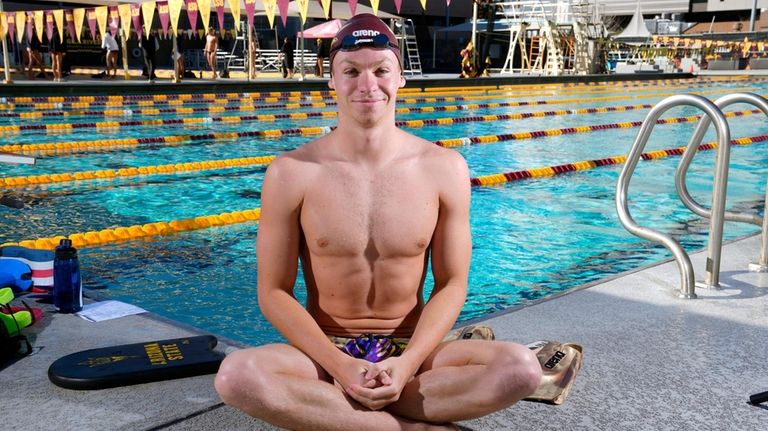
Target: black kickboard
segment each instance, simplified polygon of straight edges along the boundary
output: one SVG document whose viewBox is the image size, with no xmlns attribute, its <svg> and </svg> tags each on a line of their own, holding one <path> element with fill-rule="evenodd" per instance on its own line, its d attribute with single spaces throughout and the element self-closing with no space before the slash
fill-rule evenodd
<svg viewBox="0 0 768 431">
<path fill-rule="evenodd" d="M 180 378 L 213 373 L 217 372 L 220 364 L 226 355 L 212 350 L 217 344 L 216 336 L 204 335 L 114 346 L 81 351 L 60 358 L 50 365 L 48 372 L 49 379 L 58 386 L 69 389 L 86 390 L 101 389 Z"/>
</svg>

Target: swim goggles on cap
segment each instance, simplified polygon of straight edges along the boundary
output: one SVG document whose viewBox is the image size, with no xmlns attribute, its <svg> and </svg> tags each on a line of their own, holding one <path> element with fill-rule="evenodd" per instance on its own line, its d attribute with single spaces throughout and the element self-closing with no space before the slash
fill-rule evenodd
<svg viewBox="0 0 768 431">
<path fill-rule="evenodd" d="M 365 47 L 369 47 L 381 49 L 389 48 L 398 49 L 399 47 L 395 44 L 391 43 L 389 37 L 385 34 L 380 33 L 374 37 L 364 36 L 360 37 L 352 35 L 348 35 L 343 38 L 338 49 L 344 51 L 353 51 Z"/>
</svg>

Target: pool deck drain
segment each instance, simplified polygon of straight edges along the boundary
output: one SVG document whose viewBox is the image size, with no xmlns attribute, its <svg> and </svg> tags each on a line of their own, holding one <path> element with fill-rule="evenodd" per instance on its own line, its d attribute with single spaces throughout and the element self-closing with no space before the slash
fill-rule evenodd
<svg viewBox="0 0 768 431">
<path fill-rule="evenodd" d="M 748 272 L 747 266 L 759 254 L 759 236 L 753 236 L 724 246 L 720 290 L 697 289 L 698 300 L 680 300 L 671 292 L 681 280 L 674 261 L 644 269 L 540 303 L 486 319 L 500 339 L 524 342 L 545 339 L 578 342 L 584 346 L 585 364 L 568 399 L 561 407 L 524 402 L 484 418 L 460 423 L 463 429 L 476 431 L 517 429 L 536 430 L 567 429 L 610 430 L 614 429 L 643 430 L 680 429 L 761 430 L 768 421 L 768 408 L 747 405 L 748 395 L 768 390 L 768 274 Z M 28 331 L 37 352 L 0 369 L 0 385 L 4 393 L 4 422 L 14 429 L 144 430 L 270 430 L 277 429 L 220 404 L 211 375 L 94 391 L 74 391 L 57 387 L 47 380 L 47 367 L 58 357 L 84 349 L 195 334 L 195 330 L 155 316 L 137 315 L 92 324 L 75 316 L 49 312 Z M 691 256 L 698 275 L 704 266 L 705 253 L 700 252 Z M 238 347 L 222 341 L 217 349 L 227 352 Z"/>
</svg>

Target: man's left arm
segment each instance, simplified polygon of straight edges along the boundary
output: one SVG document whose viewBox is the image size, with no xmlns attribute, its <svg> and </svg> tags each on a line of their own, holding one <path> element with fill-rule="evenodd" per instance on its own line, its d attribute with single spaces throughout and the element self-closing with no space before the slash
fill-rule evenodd
<svg viewBox="0 0 768 431">
<path fill-rule="evenodd" d="M 453 326 L 465 302 L 472 248 L 469 219 L 471 186 L 468 169 L 465 161 L 460 154 L 452 151 L 446 157 L 450 160 L 445 164 L 447 172 L 443 175 L 434 175 L 440 182 L 440 205 L 438 218 L 431 244 L 431 260 L 434 284 L 431 295 L 423 310 L 408 347 L 401 357 L 409 363 L 414 375 L 429 354 L 433 352 Z"/>
</svg>

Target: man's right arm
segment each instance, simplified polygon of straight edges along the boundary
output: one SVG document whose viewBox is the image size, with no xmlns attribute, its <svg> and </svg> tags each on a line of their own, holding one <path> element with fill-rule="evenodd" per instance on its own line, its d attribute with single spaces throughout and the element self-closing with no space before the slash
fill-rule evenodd
<svg viewBox="0 0 768 431">
<path fill-rule="evenodd" d="M 281 157 L 271 163 L 266 173 L 262 188 L 262 206 L 257 238 L 258 298 L 262 313 L 287 340 L 319 364 L 345 387 L 353 383 L 363 384 L 362 375 L 352 364 L 358 361 L 343 354 L 331 343 L 313 318 L 292 294 L 297 274 L 301 233 L 299 216 L 304 193 L 301 179 L 303 167 L 296 166 L 301 162 L 285 157 Z"/>
</svg>

